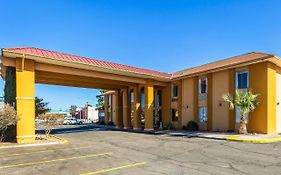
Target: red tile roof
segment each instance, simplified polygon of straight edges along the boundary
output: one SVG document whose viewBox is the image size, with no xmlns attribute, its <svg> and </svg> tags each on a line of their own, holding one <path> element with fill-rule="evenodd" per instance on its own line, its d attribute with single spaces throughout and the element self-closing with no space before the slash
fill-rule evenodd
<svg viewBox="0 0 281 175">
<path fill-rule="evenodd" d="M 227 67 L 247 63 L 273 57 L 275 56 L 271 54 L 253 52 L 237 56 L 222 60 L 206 64 L 196 67 L 176 72 L 170 74 L 152 70 L 141 68 L 115 63 L 94 59 L 68 54 L 42 49 L 31 47 L 19 47 L 17 48 L 4 48 L 3 50 L 12 52 L 19 53 L 29 54 L 41 57 L 49 57 L 49 58 L 80 63 L 88 64 L 104 68 L 119 70 L 124 71 L 131 72 L 159 77 L 169 78 L 170 79 L 174 78 L 178 78 L 186 76 L 190 76 L 202 73 Z"/>
<path fill-rule="evenodd" d="M 87 64 L 93 65 L 105 68 L 112 69 L 116 69 L 118 70 L 132 72 L 137 73 L 150 75 L 159 77 L 159 76 L 167 78 L 171 78 L 171 74 L 161 72 L 147 69 L 134 67 L 121 64 L 104 61 L 100 60 L 77 56 L 69 54 L 52 51 L 47 50 L 38 48 L 30 47 L 19 47 L 15 48 L 4 48 L 4 50 L 15 52 L 19 53 L 30 54 L 37 56 L 47 57 L 60 60 L 69 61 Z"/>
<path fill-rule="evenodd" d="M 173 78 L 176 78 L 184 76 L 191 76 L 195 74 L 198 74 L 203 72 L 210 71 L 217 69 L 220 69 L 225 67 L 229 67 L 241 64 L 247 63 L 264 59 L 272 57 L 274 57 L 274 55 L 270 54 L 254 52 L 250 52 L 250 53 L 245 54 L 229 58 L 226 59 L 213 62 L 199 66 L 191 68 L 176 72 L 175 71 L 172 75 Z"/>
</svg>

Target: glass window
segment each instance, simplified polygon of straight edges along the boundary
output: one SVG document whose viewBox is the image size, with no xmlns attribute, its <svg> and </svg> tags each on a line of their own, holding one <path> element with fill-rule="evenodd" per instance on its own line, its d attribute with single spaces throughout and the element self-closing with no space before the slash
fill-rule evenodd
<svg viewBox="0 0 281 175">
<path fill-rule="evenodd" d="M 172 84 L 172 97 L 177 97 L 178 95 L 178 85 L 174 84 Z"/>
<path fill-rule="evenodd" d="M 202 94 L 207 93 L 207 78 L 200 78 L 199 81 L 199 93 Z"/>
<path fill-rule="evenodd" d="M 172 121 L 178 121 L 178 110 L 176 109 L 172 109 Z"/>
<path fill-rule="evenodd" d="M 247 71 L 239 71 L 241 72 L 236 72 L 236 88 L 239 89 L 244 89 L 248 88 L 249 84 L 248 82 L 249 82 L 248 78 L 250 77 L 248 76 L 249 72 Z"/>
<path fill-rule="evenodd" d="M 199 107 L 198 113 L 199 119 L 199 123 L 203 123 L 207 122 L 208 118 L 208 113 L 207 115 L 208 110 L 207 112 L 207 107 Z"/>
<path fill-rule="evenodd" d="M 134 103 L 134 92 L 130 92 L 130 97 L 131 101 L 129 102 Z"/>
<path fill-rule="evenodd" d="M 241 117 L 241 112 L 240 107 L 236 107 L 235 112 L 236 118 L 235 122 L 236 120 L 236 123 L 240 123 Z M 246 123 L 248 123 L 248 119 L 249 113 L 246 113 L 245 119 L 246 117 Z"/>
<path fill-rule="evenodd" d="M 159 91 L 156 91 L 156 96 L 155 103 L 156 107 L 161 107 L 162 103 L 161 98 L 161 90 L 157 90 Z"/>
</svg>

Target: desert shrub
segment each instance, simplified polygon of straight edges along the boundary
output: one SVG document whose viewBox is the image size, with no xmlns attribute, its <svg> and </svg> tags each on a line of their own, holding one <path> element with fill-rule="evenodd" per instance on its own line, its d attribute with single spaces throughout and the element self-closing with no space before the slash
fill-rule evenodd
<svg viewBox="0 0 281 175">
<path fill-rule="evenodd" d="M 44 126 L 45 133 L 46 137 L 49 137 L 50 132 L 51 134 L 52 129 L 58 125 L 63 124 L 64 118 L 65 117 L 61 114 L 53 114 L 48 113 L 40 115 L 39 115 L 38 119 L 42 120 L 41 125 Z"/>
<path fill-rule="evenodd" d="M 170 130 L 174 129 L 173 124 L 170 122 L 166 124 L 164 124 L 163 129 L 166 130 Z"/>
<path fill-rule="evenodd" d="M 114 122 L 113 121 L 109 121 L 108 124 L 108 125 L 113 126 L 114 126 Z"/>
<path fill-rule="evenodd" d="M 198 126 L 197 122 L 193 121 L 189 121 L 186 126 L 185 129 L 185 130 L 190 131 L 198 131 Z"/>
<path fill-rule="evenodd" d="M 12 126 L 16 124 L 18 120 L 18 117 L 16 112 L 14 108 L 8 104 L 5 104 L 3 109 L 1 110 L 0 111 L 0 141 L 2 142 L 4 139 L 4 134 L 7 129 Z M 5 135 L 5 137 L 9 137 L 9 135 Z"/>
</svg>

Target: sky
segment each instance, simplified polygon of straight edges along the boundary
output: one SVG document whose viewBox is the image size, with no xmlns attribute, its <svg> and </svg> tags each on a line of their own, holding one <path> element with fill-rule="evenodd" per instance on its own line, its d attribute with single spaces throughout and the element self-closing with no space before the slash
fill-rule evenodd
<svg viewBox="0 0 281 175">
<path fill-rule="evenodd" d="M 0 30 L 0 48 L 30 46 L 114 62 L 161 71 L 169 73 L 233 56 L 254 51 L 271 53 L 281 56 L 281 15 L 280 10 L 281 0 L 172 0 L 82 0 L 39 0 L 12 1 L 0 0 L 1 7 Z M 84 106 L 87 101 L 91 104 L 96 104 L 97 90 L 80 88 L 36 84 L 36 96 L 40 97 L 49 103 L 49 108 L 66 110 L 71 105 Z M 0 90 L 3 94 L 4 81 L 0 79 Z"/>
</svg>

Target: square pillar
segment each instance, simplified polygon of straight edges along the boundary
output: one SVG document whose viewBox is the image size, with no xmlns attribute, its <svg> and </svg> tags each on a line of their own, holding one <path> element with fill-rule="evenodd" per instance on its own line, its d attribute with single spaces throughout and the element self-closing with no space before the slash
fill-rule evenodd
<svg viewBox="0 0 281 175">
<path fill-rule="evenodd" d="M 208 74 L 207 76 L 208 80 L 207 80 L 208 82 L 207 101 L 208 116 L 207 125 L 207 130 L 210 131 L 212 130 L 213 116 L 212 117 L 213 113 L 212 111 L 213 107 L 213 87 L 212 74 Z"/>
<path fill-rule="evenodd" d="M 172 121 L 171 112 L 171 104 L 172 102 L 171 95 L 172 97 L 171 92 L 171 84 L 170 82 L 167 86 L 162 89 L 162 120 L 163 124 L 167 124 L 171 122 Z"/>
<path fill-rule="evenodd" d="M 179 115 L 178 120 L 178 124 L 177 129 L 182 129 L 183 125 L 186 125 L 182 123 L 182 118 L 183 116 L 182 117 L 183 112 L 182 111 L 183 107 L 182 103 L 183 104 L 182 102 L 183 98 L 182 96 L 183 92 L 182 94 L 183 89 L 182 87 L 183 85 L 182 80 L 178 80 L 178 97 L 177 106 Z"/>
<path fill-rule="evenodd" d="M 122 96 L 122 92 L 121 90 L 117 90 L 116 92 L 116 96 L 115 96 L 116 98 L 115 103 L 116 101 L 115 107 L 116 105 L 116 127 L 119 128 L 123 128 L 123 107 Z"/>
<path fill-rule="evenodd" d="M 34 61 L 30 60 L 18 59 L 16 61 L 16 104 L 17 112 L 19 119 L 17 123 L 17 143 L 25 143 L 34 142 L 35 140 L 35 95 L 34 91 L 35 87 L 35 85 Z"/>
<path fill-rule="evenodd" d="M 126 129 L 130 129 L 131 127 L 131 118 L 130 111 L 131 113 L 130 108 L 130 97 L 129 92 L 130 94 L 129 88 L 125 89 L 123 91 L 123 120 L 124 128 Z"/>
<path fill-rule="evenodd" d="M 109 112 L 108 104 L 109 100 L 107 99 L 109 99 L 108 95 L 105 95 L 104 98 L 104 120 L 105 124 L 108 124 L 109 118 L 109 113 L 108 110 Z"/>
<path fill-rule="evenodd" d="M 133 108 L 133 115 L 134 119 L 133 128 L 134 129 L 138 130 L 141 129 L 141 114 L 140 97 L 141 99 L 140 88 L 138 87 L 134 87 L 133 90 L 134 97 Z"/>
<path fill-rule="evenodd" d="M 147 83 L 144 88 L 145 98 L 145 107 L 144 111 L 145 115 L 145 130 L 154 130 L 153 122 L 154 116 L 153 117 L 154 103 L 154 89 L 153 82 L 150 80 L 148 80 Z"/>
</svg>

